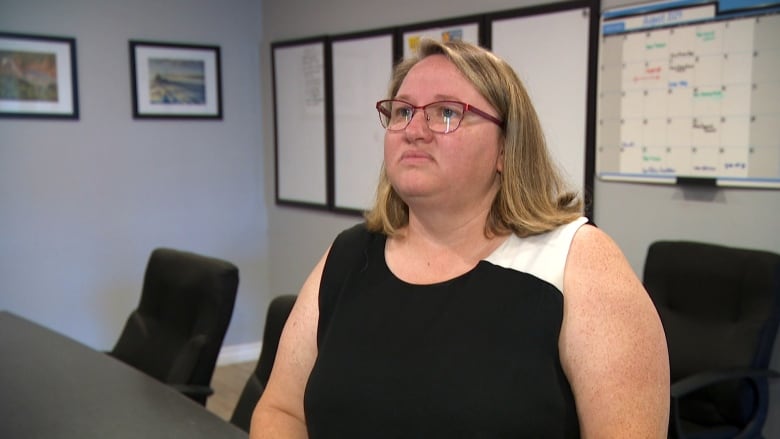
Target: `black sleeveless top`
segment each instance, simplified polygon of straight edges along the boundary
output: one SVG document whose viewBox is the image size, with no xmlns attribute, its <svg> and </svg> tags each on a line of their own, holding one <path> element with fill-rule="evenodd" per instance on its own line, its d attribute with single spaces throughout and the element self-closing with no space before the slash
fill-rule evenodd
<svg viewBox="0 0 780 439">
<path fill-rule="evenodd" d="M 473 270 L 448 281 L 430 285 L 411 285 L 393 276 L 384 259 L 386 236 L 368 232 L 362 224 L 342 232 L 333 243 L 324 268 L 319 295 L 318 355 L 305 391 L 304 405 L 309 438 L 579 438 L 579 426 L 572 393 L 559 361 L 558 340 L 563 314 L 563 296 L 555 286 L 530 274 L 481 261 Z"/>
</svg>

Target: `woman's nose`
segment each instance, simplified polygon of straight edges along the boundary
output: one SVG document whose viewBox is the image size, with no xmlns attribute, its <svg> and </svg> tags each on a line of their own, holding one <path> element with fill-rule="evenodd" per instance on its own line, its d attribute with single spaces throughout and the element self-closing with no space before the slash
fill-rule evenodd
<svg viewBox="0 0 780 439">
<path fill-rule="evenodd" d="M 428 126 L 428 118 L 424 111 L 420 110 L 416 110 L 413 115 L 411 119 L 405 130 L 408 134 L 415 138 L 422 137 L 426 138 L 430 136 L 432 132 Z"/>
</svg>

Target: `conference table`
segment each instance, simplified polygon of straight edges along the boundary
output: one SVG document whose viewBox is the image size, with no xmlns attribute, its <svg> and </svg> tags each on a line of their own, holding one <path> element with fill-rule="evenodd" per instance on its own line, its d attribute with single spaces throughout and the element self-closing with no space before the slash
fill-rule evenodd
<svg viewBox="0 0 780 439">
<path fill-rule="evenodd" d="M 247 439 L 247 434 L 170 387 L 103 353 L 92 349 L 68 337 L 7 311 L 0 311 L 0 438 L 7 439 L 25 438 L 121 439 L 126 438 Z"/>
</svg>

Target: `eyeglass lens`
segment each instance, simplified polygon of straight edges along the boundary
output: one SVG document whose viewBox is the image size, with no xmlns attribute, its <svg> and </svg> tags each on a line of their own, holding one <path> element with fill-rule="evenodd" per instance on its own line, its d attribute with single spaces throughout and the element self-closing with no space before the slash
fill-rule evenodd
<svg viewBox="0 0 780 439">
<path fill-rule="evenodd" d="M 444 133 L 448 133 L 453 131 L 458 128 L 463 117 L 464 111 L 464 104 L 458 102 L 444 101 L 432 103 L 422 107 L 429 129 L 435 132 Z M 379 109 L 380 117 L 383 126 L 389 130 L 403 130 L 409 125 L 418 107 L 417 108 L 405 102 L 391 100 L 382 102 Z"/>
</svg>

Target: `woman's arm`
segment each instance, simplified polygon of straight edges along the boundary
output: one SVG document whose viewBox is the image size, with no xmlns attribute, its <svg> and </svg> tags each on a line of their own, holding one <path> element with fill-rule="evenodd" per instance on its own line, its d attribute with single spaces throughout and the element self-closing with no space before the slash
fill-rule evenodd
<svg viewBox="0 0 780 439">
<path fill-rule="evenodd" d="M 567 260 L 564 278 L 564 321 L 559 342 L 562 363 L 574 393 L 583 438 L 667 438 L 670 395 L 670 385 L 668 352 L 663 328 L 655 308 L 646 291 L 614 241 L 599 229 L 585 224 L 575 235 Z"/>
<path fill-rule="evenodd" d="M 305 387 L 317 355 L 316 339 L 318 320 L 318 299 L 320 280 L 325 260 L 328 253 L 326 252 L 304 283 L 282 333 L 277 353 L 269 382 L 254 410 L 250 430 L 250 439 L 277 438 L 307 438 L 303 401 Z"/>
</svg>

